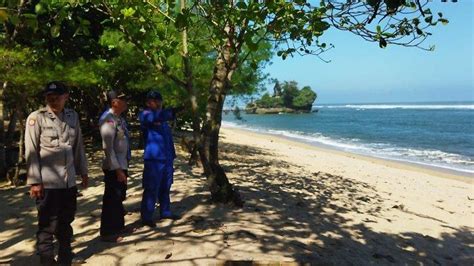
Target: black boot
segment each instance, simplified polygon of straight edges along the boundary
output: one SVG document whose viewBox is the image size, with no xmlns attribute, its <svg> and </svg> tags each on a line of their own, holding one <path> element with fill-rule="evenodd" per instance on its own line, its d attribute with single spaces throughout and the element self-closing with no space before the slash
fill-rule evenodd
<svg viewBox="0 0 474 266">
<path fill-rule="evenodd" d="M 60 265 L 62 265 L 67 266 L 72 265 L 72 259 L 69 258 L 65 259 L 58 258 L 57 264 Z"/>
<path fill-rule="evenodd" d="M 72 258 L 73 260 L 74 254 L 71 252 L 59 252 L 57 262 L 60 265 L 71 265 L 72 263 Z"/>
</svg>

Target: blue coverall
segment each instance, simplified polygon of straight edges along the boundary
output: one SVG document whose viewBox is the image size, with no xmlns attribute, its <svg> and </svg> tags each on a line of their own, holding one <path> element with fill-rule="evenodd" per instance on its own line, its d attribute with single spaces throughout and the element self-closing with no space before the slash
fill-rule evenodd
<svg viewBox="0 0 474 266">
<path fill-rule="evenodd" d="M 140 121 L 145 143 L 144 158 L 144 169 L 142 185 L 144 189 L 141 206 L 141 215 L 142 221 L 152 221 L 156 200 L 160 202 L 160 218 L 171 217 L 172 213 L 170 207 L 170 189 L 173 182 L 173 161 L 176 156 L 171 130 L 166 121 L 174 120 L 175 116 L 172 109 L 153 110 L 147 109 L 139 114 Z"/>
</svg>

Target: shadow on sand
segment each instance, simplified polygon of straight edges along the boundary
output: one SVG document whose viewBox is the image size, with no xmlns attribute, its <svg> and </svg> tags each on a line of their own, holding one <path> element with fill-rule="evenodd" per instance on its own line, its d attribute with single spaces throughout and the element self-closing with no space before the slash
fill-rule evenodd
<svg viewBox="0 0 474 266">
<path fill-rule="evenodd" d="M 115 263 L 126 264 L 125 258 L 133 254 L 115 252 L 110 249 L 118 246 L 133 252 L 155 252 L 147 249 L 131 249 L 135 245 L 146 242 L 160 246 L 184 244 L 194 246 L 213 244 L 216 248 L 214 253 L 183 258 L 168 255 L 161 260 L 151 260 L 143 263 L 169 262 L 195 264 L 215 258 L 217 262 L 231 264 L 232 257 L 226 258 L 225 254 L 249 253 L 246 246 L 252 246 L 255 254 L 284 254 L 284 257 L 302 263 L 375 265 L 386 264 L 437 264 L 472 265 L 474 261 L 473 249 L 474 239 L 472 228 L 452 228 L 454 233 L 435 238 L 414 232 L 392 234 L 373 231 L 368 225 L 373 219 L 381 218 L 381 208 L 384 198 L 368 184 L 321 172 L 309 173 L 299 167 L 278 159 L 267 151 L 243 145 L 223 144 L 222 162 L 232 181 L 238 188 L 246 202 L 244 209 L 235 209 L 230 206 L 210 204 L 205 182 L 199 171 L 188 166 L 184 157 L 180 156 L 176 162 L 175 188 L 187 186 L 187 190 L 173 192 L 174 209 L 184 217 L 180 220 L 162 224 L 155 230 L 142 228 L 120 244 L 112 244 L 100 242 L 98 234 L 102 196 L 100 161 L 101 153 L 89 151 L 91 170 L 91 189 L 95 188 L 98 193 L 89 193 L 78 200 L 79 204 L 74 225 L 76 232 L 74 246 L 76 253 L 87 261 L 97 255 L 114 257 Z M 28 198 L 26 187 L 12 188 L 3 187 L 0 192 L 2 211 L 0 223 L 0 262 L 21 265 L 34 263 L 35 259 L 32 255 L 36 225 L 34 202 Z M 142 163 L 139 156 L 135 156 L 129 173 L 136 178 L 130 179 L 126 207 L 130 213 L 132 224 L 138 223 L 141 188 L 140 180 Z M 346 217 L 347 212 L 368 216 L 364 223 L 356 222 Z M 27 251 L 12 247 L 22 242 L 30 247 Z M 77 230 L 83 226 L 87 230 Z M 159 239 L 155 234 L 159 230 Z M 243 260 L 244 265 L 250 262 Z"/>
</svg>

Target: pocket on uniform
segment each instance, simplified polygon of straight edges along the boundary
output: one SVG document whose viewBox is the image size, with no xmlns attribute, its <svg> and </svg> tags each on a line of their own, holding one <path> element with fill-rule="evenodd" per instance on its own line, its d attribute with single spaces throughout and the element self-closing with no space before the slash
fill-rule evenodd
<svg viewBox="0 0 474 266">
<path fill-rule="evenodd" d="M 41 132 L 41 137 L 40 139 L 42 146 L 49 147 L 55 147 L 59 146 L 59 137 L 58 133 L 54 130 L 50 129 L 48 129 Z"/>
</svg>

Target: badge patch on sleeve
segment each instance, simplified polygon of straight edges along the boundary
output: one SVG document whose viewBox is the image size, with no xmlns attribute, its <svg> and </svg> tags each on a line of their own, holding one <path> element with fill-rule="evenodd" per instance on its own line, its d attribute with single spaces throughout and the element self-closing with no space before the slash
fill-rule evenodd
<svg viewBox="0 0 474 266">
<path fill-rule="evenodd" d="M 32 118 L 31 118 L 28 123 L 30 126 L 34 126 L 36 122 L 36 119 Z"/>
</svg>

